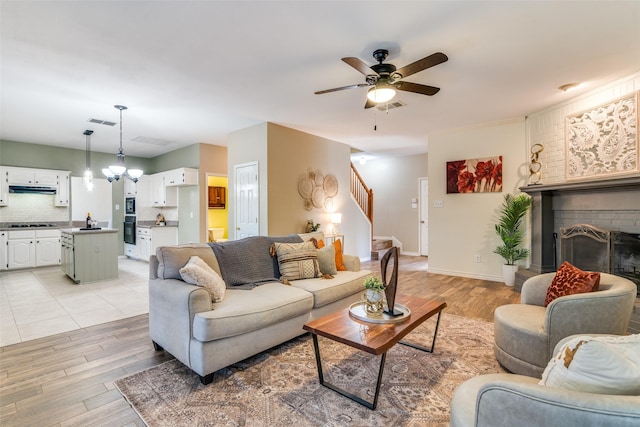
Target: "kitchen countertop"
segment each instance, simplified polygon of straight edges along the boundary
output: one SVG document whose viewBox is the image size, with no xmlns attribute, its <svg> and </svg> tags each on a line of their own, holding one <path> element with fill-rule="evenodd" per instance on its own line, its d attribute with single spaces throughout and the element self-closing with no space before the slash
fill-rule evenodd
<svg viewBox="0 0 640 427">
<path fill-rule="evenodd" d="M 177 225 L 174 225 L 168 224 L 164 226 L 153 224 L 143 224 L 137 223 L 136 226 L 138 228 L 162 228 L 173 227 L 177 227 Z"/>
<path fill-rule="evenodd" d="M 87 230 L 82 230 L 81 228 L 77 228 L 73 227 L 75 228 L 61 228 L 61 232 L 63 233 L 76 234 L 88 234 L 111 233 L 118 233 L 119 231 L 118 229 L 108 228 L 95 229 Z"/>
</svg>

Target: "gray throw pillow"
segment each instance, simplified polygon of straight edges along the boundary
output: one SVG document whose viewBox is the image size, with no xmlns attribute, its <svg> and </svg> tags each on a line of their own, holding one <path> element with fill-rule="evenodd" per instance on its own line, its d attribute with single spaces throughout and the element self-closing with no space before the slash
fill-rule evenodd
<svg viewBox="0 0 640 427">
<path fill-rule="evenodd" d="M 335 246 L 331 244 L 317 250 L 317 258 L 319 265 L 320 270 L 322 274 L 337 275 L 337 270 L 335 260 Z"/>
</svg>

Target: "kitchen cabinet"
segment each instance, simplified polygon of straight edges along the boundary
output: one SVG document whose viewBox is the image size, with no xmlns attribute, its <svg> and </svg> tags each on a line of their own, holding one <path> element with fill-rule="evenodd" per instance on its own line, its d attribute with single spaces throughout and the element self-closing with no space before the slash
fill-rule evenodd
<svg viewBox="0 0 640 427">
<path fill-rule="evenodd" d="M 35 238 L 36 243 L 35 246 L 35 262 L 36 266 L 55 265 L 59 265 L 61 262 L 61 243 L 60 238 L 61 234 L 60 230 L 57 229 L 53 230 L 36 230 L 35 233 L 36 237 Z"/>
<path fill-rule="evenodd" d="M 66 172 L 60 171 L 57 176 L 57 189 L 55 199 L 55 206 L 69 206 L 69 193 L 70 185 L 69 180 L 70 173 Z"/>
<path fill-rule="evenodd" d="M 213 208 L 224 209 L 226 205 L 226 191 L 225 187 L 219 186 L 209 186 L 208 189 L 208 207 Z"/>
<path fill-rule="evenodd" d="M 8 269 L 14 269 L 35 267 L 35 230 L 22 230 L 18 231 L 8 231 Z"/>
<path fill-rule="evenodd" d="M 177 245 L 178 240 L 177 227 L 169 226 L 163 227 L 137 227 L 136 245 L 138 252 L 138 257 L 140 260 L 149 261 L 150 255 L 155 254 L 157 248 L 161 246 L 166 246 Z"/>
<path fill-rule="evenodd" d="M 135 197 L 137 194 L 137 183 L 133 182 L 132 180 L 124 178 L 124 191 L 125 197 Z"/>
<path fill-rule="evenodd" d="M 51 186 L 57 186 L 58 176 L 57 171 L 28 168 L 10 167 L 12 168 L 8 168 L 8 185 L 28 185 Z"/>
<path fill-rule="evenodd" d="M 165 173 L 159 173 L 151 176 L 151 189 L 152 201 L 151 206 L 156 207 L 173 207 L 177 206 L 177 186 L 166 186 L 166 178 Z"/>
<path fill-rule="evenodd" d="M 8 206 L 8 171 L 6 168 L 0 167 L 0 206 Z"/>
<path fill-rule="evenodd" d="M 91 282 L 118 279 L 118 229 L 107 229 L 82 231 L 78 228 L 72 229 L 63 229 L 61 237 L 62 255 L 62 271 L 77 283 L 81 284 Z"/>
<path fill-rule="evenodd" d="M 131 244 L 125 243 L 124 245 L 125 249 L 124 251 L 126 256 L 133 259 L 137 259 L 139 258 L 139 254 L 138 247 L 136 244 Z"/>
<path fill-rule="evenodd" d="M 15 269 L 37 267 L 51 265 L 59 265 L 61 262 L 61 254 L 60 229 L 39 229 L 37 230 L 27 230 L 7 231 L 6 247 L 6 252 L 7 260 L 5 263 L 7 269 Z"/>
<path fill-rule="evenodd" d="M 8 231 L 0 231 L 0 270 L 6 270 L 8 267 Z"/>
<path fill-rule="evenodd" d="M 186 168 L 181 168 L 177 169 L 164 172 L 163 173 L 165 177 L 165 186 L 179 186 L 198 185 L 198 169 Z"/>
<path fill-rule="evenodd" d="M 69 206 L 70 183 L 70 172 L 66 171 L 39 169 L 15 167 L 0 167 L 1 180 L 0 181 L 0 206 L 8 206 L 9 185 L 55 187 L 56 193 L 54 201 L 54 205 L 58 207 L 65 207 Z"/>
</svg>

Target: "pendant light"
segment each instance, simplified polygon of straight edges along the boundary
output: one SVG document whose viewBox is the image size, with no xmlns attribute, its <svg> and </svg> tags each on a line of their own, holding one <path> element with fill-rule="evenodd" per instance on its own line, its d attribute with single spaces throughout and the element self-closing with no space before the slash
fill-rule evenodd
<svg viewBox="0 0 640 427">
<path fill-rule="evenodd" d="M 108 167 L 102 169 L 102 173 L 106 176 L 108 181 L 110 182 L 119 180 L 121 176 L 131 179 L 133 182 L 137 182 L 144 172 L 140 169 L 127 169 L 124 162 L 124 156 L 122 141 L 122 111 L 127 109 L 127 107 L 122 105 L 117 105 L 113 106 L 120 111 L 120 144 L 118 153 L 116 163 Z"/>
<path fill-rule="evenodd" d="M 85 151 L 86 163 L 86 169 L 83 176 L 83 180 L 86 187 L 88 191 L 92 191 L 94 187 L 93 178 L 93 174 L 91 169 L 90 160 L 90 137 L 94 130 L 85 130 L 82 134 L 86 136 L 86 147 Z"/>
</svg>

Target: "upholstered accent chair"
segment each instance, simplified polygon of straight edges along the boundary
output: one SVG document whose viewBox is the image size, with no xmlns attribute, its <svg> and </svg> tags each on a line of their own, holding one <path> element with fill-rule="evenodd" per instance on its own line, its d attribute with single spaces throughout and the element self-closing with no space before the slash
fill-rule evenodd
<svg viewBox="0 0 640 427">
<path fill-rule="evenodd" d="M 552 283 L 555 273 L 546 273 L 529 278 L 523 285 L 521 292 L 521 304 L 511 304 L 498 307 L 494 314 L 495 354 L 498 362 L 510 372 L 527 376 L 540 378 L 552 355 L 554 348 L 559 341 L 568 336 L 578 334 L 602 334 L 625 335 L 627 331 L 637 291 L 636 285 L 628 279 L 605 273 L 600 273 L 599 291 L 559 297 L 544 307 L 547 289 Z"/>
</svg>

